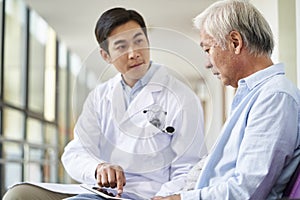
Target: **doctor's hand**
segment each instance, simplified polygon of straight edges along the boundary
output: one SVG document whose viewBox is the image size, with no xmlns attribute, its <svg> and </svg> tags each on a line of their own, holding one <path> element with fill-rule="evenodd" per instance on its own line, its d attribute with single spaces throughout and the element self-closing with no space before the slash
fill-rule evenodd
<svg viewBox="0 0 300 200">
<path fill-rule="evenodd" d="M 151 200 L 181 200 L 181 198 L 179 194 L 177 194 L 173 195 L 164 197 L 158 196 L 151 198 Z"/>
<path fill-rule="evenodd" d="M 97 184 L 101 187 L 106 187 L 117 188 L 117 191 L 118 195 L 116 196 L 120 196 L 122 194 L 123 190 L 123 185 L 124 187 L 126 183 L 126 179 L 122 167 L 121 167 L 117 165 L 113 165 L 109 163 L 99 163 L 97 167 L 95 177 L 96 175 Z"/>
</svg>

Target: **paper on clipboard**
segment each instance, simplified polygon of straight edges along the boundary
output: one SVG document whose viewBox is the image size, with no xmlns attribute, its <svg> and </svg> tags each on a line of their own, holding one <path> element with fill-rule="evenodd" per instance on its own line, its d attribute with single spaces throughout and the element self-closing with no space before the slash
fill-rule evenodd
<svg viewBox="0 0 300 200">
<path fill-rule="evenodd" d="M 131 200 L 129 199 L 118 197 L 114 197 L 106 194 L 95 189 L 93 189 L 93 187 L 89 185 L 85 184 L 80 184 L 81 187 L 84 188 L 89 191 L 101 196 L 102 197 L 106 198 L 107 199 L 123 200 Z"/>
</svg>

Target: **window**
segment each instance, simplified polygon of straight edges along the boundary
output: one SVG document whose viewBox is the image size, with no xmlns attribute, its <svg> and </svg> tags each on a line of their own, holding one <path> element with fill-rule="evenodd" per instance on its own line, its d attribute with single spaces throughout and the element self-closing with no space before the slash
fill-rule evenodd
<svg viewBox="0 0 300 200">
<path fill-rule="evenodd" d="M 15 106 L 24 107 L 25 103 L 25 73 L 26 75 L 25 66 L 25 55 L 26 33 L 26 20 L 26 6 L 22 1 L 18 0 L 5 0 L 5 22 L 4 55 L 4 89 L 3 93 L 5 101 Z"/>
<path fill-rule="evenodd" d="M 72 115 L 72 91 L 81 62 L 79 58 L 67 49 L 63 42 L 58 41 L 55 31 L 33 10 L 29 9 L 22 0 L 0 0 L 0 22 L 4 20 L 4 26 L 0 26 L 0 35 L 3 36 L 0 45 L 4 51 L 0 56 L 1 65 L 0 78 L 4 81 L 0 81 L 0 126 L 0 180 L 1 196 L 3 196 L 9 186 L 16 182 L 27 181 L 40 181 L 44 182 L 67 183 L 73 181 L 65 172 L 60 161 L 61 154 L 65 145 L 69 141 L 72 131 L 74 122 Z"/>
</svg>

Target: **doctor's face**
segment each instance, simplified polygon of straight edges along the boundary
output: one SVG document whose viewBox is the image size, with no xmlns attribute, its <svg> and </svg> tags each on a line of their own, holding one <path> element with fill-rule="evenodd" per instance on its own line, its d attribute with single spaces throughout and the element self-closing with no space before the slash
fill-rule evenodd
<svg viewBox="0 0 300 200">
<path fill-rule="evenodd" d="M 108 40 L 108 49 L 109 53 L 102 51 L 101 53 L 105 60 L 110 63 L 114 65 L 119 72 L 123 75 L 123 78 L 128 85 L 132 87 L 136 82 L 144 76 L 148 69 L 150 64 L 150 56 L 149 45 L 148 40 L 145 35 L 139 24 L 134 21 L 130 21 L 117 27 L 110 33 Z"/>
</svg>

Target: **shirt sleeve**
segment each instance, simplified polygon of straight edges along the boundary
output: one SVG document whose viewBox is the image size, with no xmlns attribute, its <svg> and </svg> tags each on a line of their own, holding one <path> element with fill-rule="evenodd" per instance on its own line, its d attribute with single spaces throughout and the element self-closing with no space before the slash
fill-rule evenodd
<svg viewBox="0 0 300 200">
<path fill-rule="evenodd" d="M 199 200 L 201 199 L 200 194 L 200 190 L 198 189 L 196 190 L 184 191 L 180 193 L 181 200 Z"/>
<path fill-rule="evenodd" d="M 62 162 L 65 169 L 72 178 L 79 182 L 87 183 L 92 184 L 96 182 L 95 177 L 95 171 L 98 164 L 104 162 L 99 159 L 99 150 L 98 146 L 100 135 L 100 130 L 98 126 L 98 122 L 97 117 L 95 112 L 95 108 L 93 104 L 94 94 L 92 91 L 87 98 L 83 107 L 83 109 L 74 129 L 74 139 L 65 147 L 64 152 L 62 156 Z"/>
<path fill-rule="evenodd" d="M 209 186 L 192 191 L 182 192 L 182 200 L 199 199 L 211 200 L 212 199 L 222 199 L 226 200 L 233 199 L 267 199 L 267 198 L 283 170 L 293 158 L 294 152 L 298 144 L 298 125 L 299 121 L 298 116 L 298 106 L 294 99 L 289 95 L 284 93 L 276 93 L 256 100 L 249 112 L 245 113 L 247 119 L 244 130 L 240 130 L 242 139 L 239 145 L 239 150 L 236 162 L 232 173 L 225 173 L 225 175 L 212 183 L 210 178 Z M 227 159 L 225 155 L 220 159 Z M 211 157 L 210 159 L 215 159 Z M 228 174 L 232 175 L 226 176 Z"/>
</svg>

